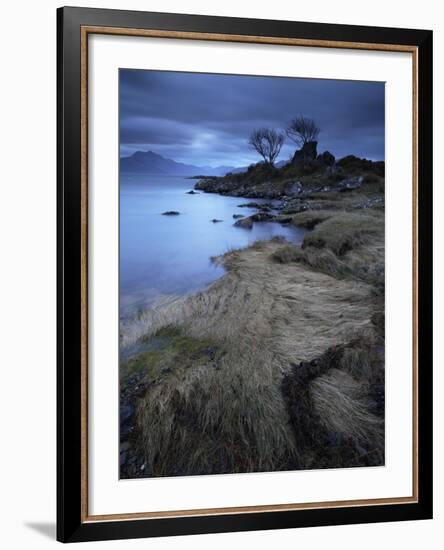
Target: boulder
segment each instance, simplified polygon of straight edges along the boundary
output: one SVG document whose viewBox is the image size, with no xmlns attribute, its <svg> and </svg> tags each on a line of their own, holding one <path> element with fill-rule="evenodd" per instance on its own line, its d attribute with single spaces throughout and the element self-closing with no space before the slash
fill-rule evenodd
<svg viewBox="0 0 444 550">
<path fill-rule="evenodd" d="M 236 179 L 227 179 L 223 177 L 217 177 L 207 177 L 200 180 L 195 184 L 194 189 L 206 192 L 217 193 L 224 195 L 229 194 L 235 194 L 236 190 L 239 188 L 240 184 Z"/>
<path fill-rule="evenodd" d="M 247 229 L 251 229 L 253 226 L 253 221 L 251 217 L 246 217 L 236 221 L 234 224 L 234 226 L 243 228 Z"/>
<path fill-rule="evenodd" d="M 346 191 L 353 190 L 358 188 L 362 186 L 363 180 L 363 176 L 359 176 L 341 181 L 338 186 L 340 191 Z"/>
<path fill-rule="evenodd" d="M 249 202 L 247 203 L 239 204 L 238 207 L 243 208 L 241 207 L 254 208 L 261 209 L 269 206 L 269 203 L 261 203 L 253 202 Z"/>
<path fill-rule="evenodd" d="M 376 207 L 384 208 L 384 197 L 380 196 L 382 197 L 377 197 L 369 198 L 365 200 L 361 203 L 355 206 L 355 208 L 360 209 L 366 209 Z"/>
<path fill-rule="evenodd" d="M 216 219 L 212 219 L 211 222 L 214 223 L 219 223 L 223 221 L 224 220 Z"/>
<path fill-rule="evenodd" d="M 199 193 L 193 190 L 189 190 L 191 191 L 186 192 L 186 194 L 194 195 L 195 194 L 199 194 Z"/>
<path fill-rule="evenodd" d="M 296 151 L 292 159 L 292 164 L 305 164 L 310 162 L 316 160 L 317 156 L 317 141 L 311 141 L 305 143 L 301 149 Z"/>
<path fill-rule="evenodd" d="M 345 172 L 344 168 L 336 164 L 334 164 L 330 166 L 327 166 L 325 171 L 325 175 L 337 181 L 345 177 Z"/>
<path fill-rule="evenodd" d="M 167 212 L 163 212 L 162 215 L 167 216 L 176 216 L 180 214 L 180 212 L 176 211 L 165 211 Z"/>
<path fill-rule="evenodd" d="M 291 215 L 284 215 L 280 214 L 276 216 L 275 216 L 272 221 L 279 223 L 284 225 L 292 222 L 293 218 Z"/>
<path fill-rule="evenodd" d="M 292 183 L 290 183 L 287 187 L 286 185 L 285 192 L 286 194 L 291 196 L 294 195 L 298 195 L 302 193 L 303 191 L 303 187 L 301 183 L 302 182 L 297 181 Z"/>
<path fill-rule="evenodd" d="M 287 201 L 283 204 L 281 211 L 284 214 L 296 214 L 304 211 L 310 209 L 310 204 L 306 201 L 296 199 Z"/>
<path fill-rule="evenodd" d="M 253 222 L 259 222 L 268 221 L 272 219 L 273 217 L 272 215 L 266 212 L 260 212 L 250 216 Z"/>
<path fill-rule="evenodd" d="M 233 219 L 240 219 L 244 217 L 243 215 L 239 214 L 233 214 Z"/>
<path fill-rule="evenodd" d="M 319 155 L 318 154 L 317 161 L 321 164 L 322 164 L 326 166 L 333 166 L 335 163 L 335 156 L 328 151 L 326 151 Z"/>
<path fill-rule="evenodd" d="M 385 166 L 384 161 L 371 161 L 367 159 L 362 159 L 357 157 L 353 155 L 349 155 L 337 161 L 337 165 L 343 168 L 347 175 L 356 175 L 366 173 L 373 173 L 378 175 L 384 178 Z"/>
</svg>

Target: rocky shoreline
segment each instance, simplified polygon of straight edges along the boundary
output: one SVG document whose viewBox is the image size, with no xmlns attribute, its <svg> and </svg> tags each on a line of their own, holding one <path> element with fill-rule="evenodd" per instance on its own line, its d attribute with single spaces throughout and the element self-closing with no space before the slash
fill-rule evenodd
<svg viewBox="0 0 444 550">
<path fill-rule="evenodd" d="M 362 200 L 354 203 L 352 208 L 371 208 L 375 206 L 382 207 L 384 200 L 384 162 L 375 162 L 350 156 L 338 160 L 328 151 L 317 154 L 317 142 L 309 142 L 301 150 L 296 152 L 291 162 L 279 168 L 261 163 L 250 166 L 245 173 L 230 173 L 220 177 L 201 177 L 193 188 L 199 191 L 252 199 L 263 199 L 271 201 L 265 204 L 250 202 L 240 206 L 248 206 L 257 208 L 258 212 L 249 218 L 239 219 L 236 225 L 251 229 L 253 222 L 270 221 L 285 223 L 289 219 L 281 217 L 313 209 L 324 209 L 330 194 L 334 195 L 340 193 L 348 196 L 354 191 L 362 190 Z M 348 198 L 344 196 L 344 203 Z"/>
<path fill-rule="evenodd" d="M 195 190 L 253 199 L 237 206 L 257 209 L 251 216 L 235 214 L 231 223 L 248 231 L 254 224 L 271 222 L 308 228 L 301 248 L 277 237 L 212 259 L 225 267 L 226 274 L 202 292 L 175 301 L 138 320 L 147 349 L 123 363 L 121 373 L 121 478 L 384 465 L 384 164 L 348 156 L 338 161 L 328 152 L 318 155 L 313 146 L 289 165 L 278 169 L 258 164 L 245 173 L 199 179 Z"/>
</svg>

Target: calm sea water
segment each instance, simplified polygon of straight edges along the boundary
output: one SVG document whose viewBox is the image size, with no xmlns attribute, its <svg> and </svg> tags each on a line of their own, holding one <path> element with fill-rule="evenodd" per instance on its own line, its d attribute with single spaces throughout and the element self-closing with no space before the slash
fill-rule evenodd
<svg viewBox="0 0 444 550">
<path fill-rule="evenodd" d="M 204 288 L 223 274 L 223 268 L 216 266 L 210 261 L 210 257 L 219 255 L 231 249 L 245 246 L 259 239 L 268 239 L 276 235 L 281 235 L 295 243 L 301 243 L 304 231 L 300 229 L 282 226 L 276 223 L 256 223 L 251 230 L 234 227 L 233 214 L 249 215 L 257 210 L 246 208 L 238 208 L 238 204 L 247 203 L 249 199 L 231 197 L 202 193 L 191 195 L 185 193 L 192 189 L 196 180 L 173 176 L 131 176 L 121 176 L 120 198 L 120 316 L 124 317 L 148 306 L 165 295 L 181 295 Z M 180 211 L 180 216 L 161 216 L 167 210 Z M 224 220 L 220 223 L 211 223 L 213 218 Z"/>
</svg>

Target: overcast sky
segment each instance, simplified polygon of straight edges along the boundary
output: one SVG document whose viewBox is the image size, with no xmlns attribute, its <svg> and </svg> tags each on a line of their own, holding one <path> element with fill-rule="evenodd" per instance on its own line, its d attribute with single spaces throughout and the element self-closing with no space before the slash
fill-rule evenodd
<svg viewBox="0 0 444 550">
<path fill-rule="evenodd" d="M 284 129 L 291 118 L 301 114 L 314 119 L 320 128 L 318 151 L 330 150 L 337 158 L 350 154 L 375 160 L 384 160 L 384 83 L 371 82 L 207 74 L 120 69 L 120 155 L 127 156 L 138 150 L 145 151 L 150 150 L 177 161 L 197 165 L 220 165 L 243 166 L 260 160 L 248 144 L 249 135 L 253 128 L 266 127 Z M 297 147 L 287 138 L 278 160 L 287 160 Z"/>
</svg>

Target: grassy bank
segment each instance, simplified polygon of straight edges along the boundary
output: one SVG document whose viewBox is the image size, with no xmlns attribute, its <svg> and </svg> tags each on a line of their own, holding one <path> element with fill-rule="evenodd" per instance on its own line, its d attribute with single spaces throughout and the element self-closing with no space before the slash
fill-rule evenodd
<svg viewBox="0 0 444 550">
<path fill-rule="evenodd" d="M 148 350 L 121 365 L 121 390 L 128 393 L 136 383 L 139 391 L 134 407 L 134 428 L 126 445 L 130 447 L 130 460 L 125 462 L 123 477 L 202 474 L 377 465 L 384 462 L 384 357 L 384 218 L 383 207 L 361 208 L 362 202 L 381 195 L 377 188 L 382 183 L 379 178 L 363 190 L 312 196 L 308 211 L 285 214 L 285 222 L 310 228 L 300 249 L 280 239 L 257 243 L 245 249 L 232 251 L 214 260 L 226 266 L 226 274 L 203 292 L 172 301 L 142 314 L 130 325 L 122 327 L 122 346 L 143 338 Z"/>
</svg>

